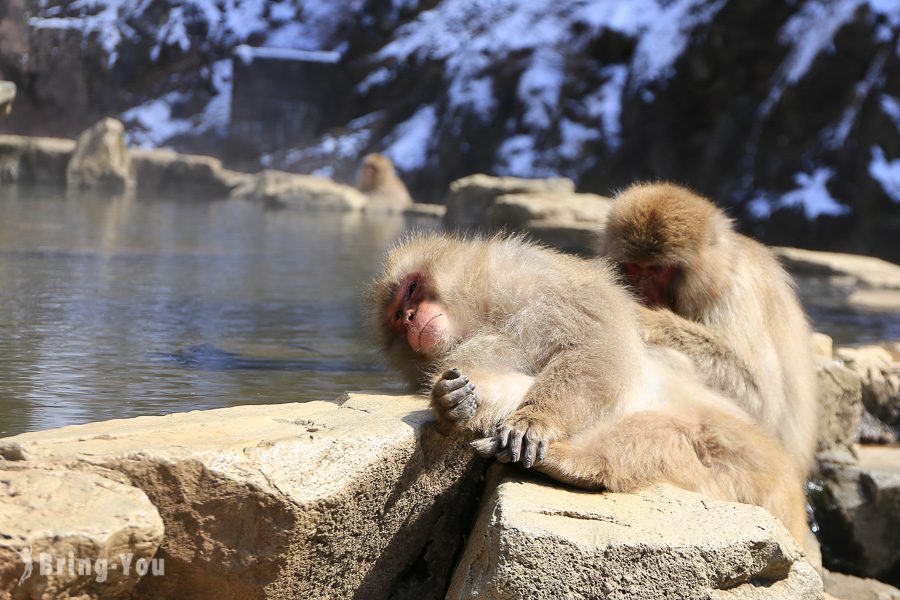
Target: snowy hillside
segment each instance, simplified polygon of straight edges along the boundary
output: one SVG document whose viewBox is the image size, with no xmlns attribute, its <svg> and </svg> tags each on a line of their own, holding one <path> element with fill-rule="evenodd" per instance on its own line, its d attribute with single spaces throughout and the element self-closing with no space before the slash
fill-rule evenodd
<svg viewBox="0 0 900 600">
<path fill-rule="evenodd" d="M 133 144 L 180 146 L 195 135 L 228 137 L 232 58 L 238 45 L 339 52 L 350 81 L 326 108 L 344 121 L 315 140 L 267 149 L 259 161 L 269 166 L 349 178 L 361 155 L 373 151 L 387 151 L 419 194 L 438 199 L 449 180 L 473 171 L 526 176 L 569 175 L 585 189 L 605 193 L 636 178 L 669 178 L 687 183 L 733 207 L 732 212 L 765 234 L 765 223 L 774 219 L 793 232 L 801 219 L 862 216 L 863 207 L 886 207 L 892 224 L 900 203 L 900 0 L 814 0 L 743 2 L 736 0 L 441 0 L 420 6 L 418 0 L 378 3 L 361 0 L 185 0 L 81 0 L 41 3 L 27 22 L 32 32 L 75 31 L 95 45 L 114 81 L 135 81 L 133 92 L 99 103 L 126 120 Z"/>
</svg>

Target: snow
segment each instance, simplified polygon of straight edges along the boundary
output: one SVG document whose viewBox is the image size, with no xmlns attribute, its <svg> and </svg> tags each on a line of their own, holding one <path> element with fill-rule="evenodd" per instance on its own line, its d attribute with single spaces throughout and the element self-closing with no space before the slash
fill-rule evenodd
<svg viewBox="0 0 900 600">
<path fill-rule="evenodd" d="M 774 210 L 781 207 L 802 207 L 807 219 L 815 219 L 822 215 L 838 216 L 850 213 L 850 208 L 833 198 L 827 188 L 827 184 L 834 174 L 833 170 L 828 168 L 817 168 L 811 174 L 803 173 L 796 173 L 794 180 L 797 188 L 776 198 L 764 194 L 748 203 L 748 210 L 756 219 L 768 218 Z"/>
<path fill-rule="evenodd" d="M 586 115 L 592 119 L 597 119 L 601 122 L 606 144 L 612 149 L 617 149 L 621 143 L 621 123 L 620 119 L 622 106 L 622 98 L 628 74 L 628 68 L 623 65 L 614 65 L 603 69 L 603 75 L 607 77 L 607 81 L 596 91 L 585 98 Z"/>
<path fill-rule="evenodd" d="M 564 81 L 564 59 L 559 53 L 545 48 L 540 48 L 535 51 L 530 64 L 522 74 L 519 80 L 518 95 L 526 107 L 526 111 L 523 119 L 526 124 L 536 129 L 541 130 L 549 128 L 556 114 Z"/>
<path fill-rule="evenodd" d="M 900 203 L 900 159 L 896 159 L 888 161 L 885 156 L 883 149 L 876 145 L 872 147 L 872 158 L 869 164 L 869 173 L 881 186 L 884 191 L 890 198 L 894 202 Z"/>
<path fill-rule="evenodd" d="M 568 119 L 562 119 L 559 123 L 561 139 L 561 143 L 559 146 L 559 155 L 571 161 L 576 161 L 584 156 L 583 149 L 584 144 L 591 141 L 599 139 L 601 135 L 599 131 Z"/>
<path fill-rule="evenodd" d="M 418 110 L 412 117 L 398 125 L 394 133 L 388 139 L 389 144 L 385 152 L 401 170 L 409 171 L 421 168 L 427 163 L 428 151 L 438 122 L 435 107 L 431 105 L 426 105 Z"/>
<path fill-rule="evenodd" d="M 211 78 L 217 93 L 202 112 L 189 118 L 176 118 L 172 116 L 172 107 L 188 99 L 188 95 L 180 92 L 171 92 L 159 98 L 151 100 L 122 113 L 121 118 L 127 127 L 126 138 L 130 145 L 147 148 L 158 147 L 175 136 L 190 133 L 202 134 L 211 131 L 224 134 L 228 125 L 231 99 L 232 63 L 230 59 L 223 59 L 213 64 Z"/>
<path fill-rule="evenodd" d="M 510 137 L 503 142 L 497 152 L 499 162 L 495 170 L 500 176 L 541 177 L 549 177 L 558 176 L 560 172 L 543 165 L 539 160 L 540 156 L 534 148 L 534 136 L 521 134 Z"/>
<path fill-rule="evenodd" d="M 269 47 L 253 47 L 246 45 L 240 45 L 235 48 L 235 53 L 244 64 L 252 63 L 255 58 L 262 58 L 303 62 L 311 62 L 335 64 L 339 62 L 341 58 L 340 53 L 332 51 L 315 51 Z"/>
<path fill-rule="evenodd" d="M 883 112 L 893 120 L 896 128 L 900 131 L 900 100 L 892 96 L 883 93 L 880 98 L 880 106 Z"/>
</svg>

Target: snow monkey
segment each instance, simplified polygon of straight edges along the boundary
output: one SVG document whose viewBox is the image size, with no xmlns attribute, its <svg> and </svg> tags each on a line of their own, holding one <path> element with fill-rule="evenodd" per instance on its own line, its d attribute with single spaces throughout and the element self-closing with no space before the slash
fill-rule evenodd
<svg viewBox="0 0 900 600">
<path fill-rule="evenodd" d="M 674 350 L 650 346 L 641 337 L 637 313 L 639 306 L 618 282 L 611 267 L 548 250 L 516 238 L 471 239 L 424 233 L 407 239 L 388 252 L 383 270 L 371 288 L 372 321 L 388 360 L 415 387 L 424 387 L 439 421 L 447 426 L 468 429 L 479 438 L 472 445 L 483 455 L 533 468 L 552 478 L 582 488 L 629 492 L 660 481 L 725 500 L 762 505 L 781 520 L 799 541 L 806 528 L 802 478 L 779 444 L 734 403 L 711 390 L 694 374 L 688 359 Z"/>
<path fill-rule="evenodd" d="M 394 165 L 390 158 L 381 154 L 369 154 L 364 159 L 359 173 L 358 182 L 359 189 L 367 195 L 372 205 L 387 208 L 405 208 L 413 203 L 406 187 L 396 173 Z"/>
<path fill-rule="evenodd" d="M 645 305 L 656 310 L 643 310 L 641 317 L 646 339 L 652 343 L 673 348 L 689 356 L 709 385 L 734 399 L 770 433 L 778 438 L 804 474 L 812 468 L 817 439 L 817 410 L 810 327 L 788 274 L 765 246 L 734 231 L 730 219 L 710 201 L 684 188 L 666 183 L 636 184 L 618 195 L 609 214 L 604 239 L 605 253 L 618 264 Z"/>
</svg>

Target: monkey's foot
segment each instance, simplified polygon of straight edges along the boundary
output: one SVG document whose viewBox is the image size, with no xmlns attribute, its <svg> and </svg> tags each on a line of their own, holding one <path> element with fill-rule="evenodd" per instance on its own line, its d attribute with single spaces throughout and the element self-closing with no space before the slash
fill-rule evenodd
<svg viewBox="0 0 900 600">
<path fill-rule="evenodd" d="M 469 382 L 469 378 L 463 375 L 459 369 L 448 369 L 433 386 L 431 391 L 432 405 L 440 418 L 453 423 L 465 422 L 473 417 L 480 402 L 475 385 Z"/>
<path fill-rule="evenodd" d="M 523 467 L 529 468 L 536 462 L 541 462 L 545 460 L 549 443 L 557 437 L 551 434 L 551 429 L 546 424 L 540 414 L 535 414 L 531 408 L 526 406 L 518 410 L 508 417 L 505 423 L 498 429 L 497 436 L 503 449 L 508 450 L 508 453 L 501 451 L 494 453 L 500 462 L 521 462 Z"/>
</svg>

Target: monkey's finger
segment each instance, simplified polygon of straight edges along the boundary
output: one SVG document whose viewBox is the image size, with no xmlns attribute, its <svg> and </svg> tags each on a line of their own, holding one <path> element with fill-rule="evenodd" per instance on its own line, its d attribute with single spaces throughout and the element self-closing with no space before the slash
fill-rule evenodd
<svg viewBox="0 0 900 600">
<path fill-rule="evenodd" d="M 442 379 L 436 382 L 432 388 L 432 392 L 440 396 L 456 390 L 464 386 L 468 383 L 468 379 L 463 377 L 453 379 Z"/>
<path fill-rule="evenodd" d="M 509 443 L 510 433 L 511 435 L 512 428 L 508 426 L 503 426 L 498 430 L 497 435 L 500 439 L 502 447 L 507 447 Z"/>
<path fill-rule="evenodd" d="M 487 438 L 483 438 L 472 441 L 470 444 L 482 458 L 490 458 L 497 454 L 502 448 L 500 444 L 500 439 L 496 436 Z"/>
<path fill-rule="evenodd" d="M 437 399 L 444 407 L 449 408 L 455 407 L 468 398 L 473 395 L 474 390 L 468 385 L 467 386 L 440 396 Z"/>
<path fill-rule="evenodd" d="M 501 463 L 507 463 L 511 462 L 511 455 L 508 449 L 501 449 L 496 455 L 497 461 Z"/>
<path fill-rule="evenodd" d="M 541 439 L 538 444 L 537 451 L 536 459 L 538 463 L 542 463 L 546 458 L 547 453 L 549 444 L 547 439 Z"/>
<path fill-rule="evenodd" d="M 529 468 L 534 464 L 538 447 L 538 441 L 530 439 L 526 435 L 524 442 L 523 449 L 522 466 L 525 468 Z"/>
<path fill-rule="evenodd" d="M 451 368 L 443 373 L 442 378 L 446 380 L 457 379 L 462 377 L 461 371 L 457 368 Z"/>
<path fill-rule="evenodd" d="M 516 430 L 511 433 L 509 443 L 509 449 L 512 462 L 518 462 L 521 455 L 523 436 L 523 432 Z"/>
<path fill-rule="evenodd" d="M 460 402 L 448 412 L 447 416 L 449 419 L 454 421 L 467 420 L 474 416 L 477 405 L 474 395 Z"/>
</svg>

